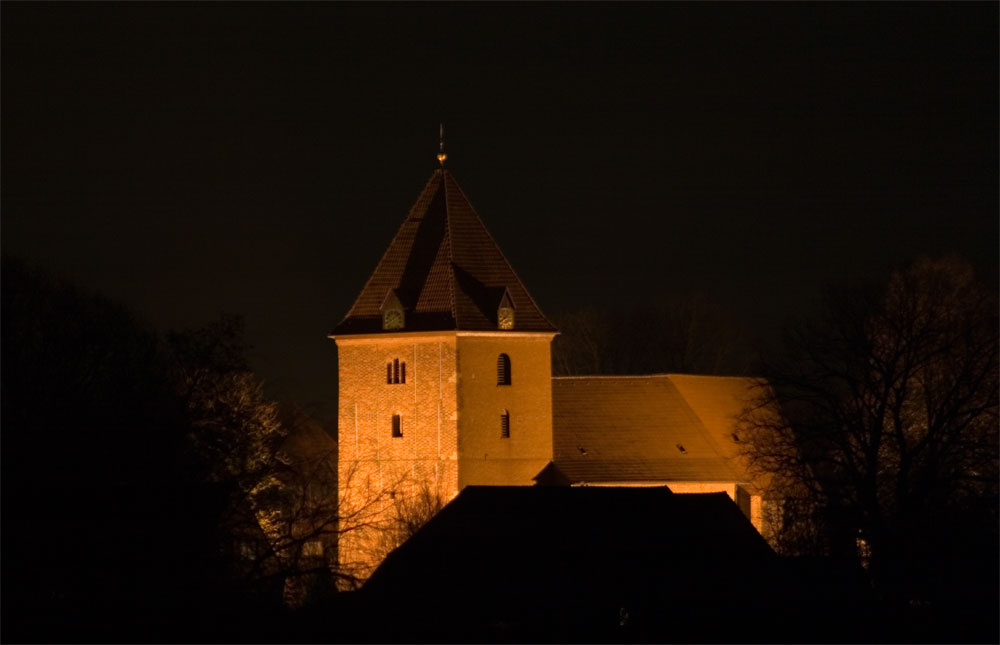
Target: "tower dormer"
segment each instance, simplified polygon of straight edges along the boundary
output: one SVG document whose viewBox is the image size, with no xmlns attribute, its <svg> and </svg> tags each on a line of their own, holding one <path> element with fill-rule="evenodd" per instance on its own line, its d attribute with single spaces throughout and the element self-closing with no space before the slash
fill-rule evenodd
<svg viewBox="0 0 1000 645">
<path fill-rule="evenodd" d="M 513 330 L 515 327 L 515 312 L 513 302 L 508 291 L 505 288 L 497 309 L 497 325 L 499 329 L 508 330 Z"/>
<path fill-rule="evenodd" d="M 405 329 L 405 314 L 403 306 L 397 294 L 395 289 L 389 289 L 383 302 L 381 307 L 382 323 L 382 329 L 386 331 L 399 331 Z"/>
</svg>

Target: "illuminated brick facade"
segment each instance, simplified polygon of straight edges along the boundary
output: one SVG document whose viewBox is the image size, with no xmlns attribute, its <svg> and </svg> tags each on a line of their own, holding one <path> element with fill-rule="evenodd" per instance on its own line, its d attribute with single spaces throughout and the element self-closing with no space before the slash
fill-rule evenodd
<svg viewBox="0 0 1000 645">
<path fill-rule="evenodd" d="M 552 378 L 550 345 L 556 331 L 531 298 L 452 176 L 442 168 L 433 174 L 350 311 L 331 336 L 337 342 L 339 367 L 338 457 L 341 530 L 338 549 L 341 569 L 363 581 L 412 528 L 469 485 L 529 486 L 539 484 L 610 486 L 669 486 L 677 492 L 726 492 L 761 530 L 761 491 L 747 476 L 732 429 L 732 415 L 749 380 L 682 376 Z"/>
<path fill-rule="evenodd" d="M 339 546 L 340 565 L 364 579 L 419 515 L 449 501 L 469 484 L 528 485 L 553 457 L 550 343 L 556 331 L 535 304 L 452 177 L 443 168 L 433 174 L 347 316 L 334 331 L 339 360 L 338 459 L 342 533 Z"/>
<path fill-rule="evenodd" d="M 532 485 L 534 476 L 552 459 L 551 385 L 549 345 L 554 333 L 519 332 L 404 332 L 396 334 L 337 337 L 340 376 L 338 444 L 341 499 L 351 530 L 341 537 L 340 558 L 362 578 L 392 544 L 383 542 L 387 531 L 391 533 L 398 507 L 427 492 L 447 503 L 466 485 Z M 502 353 L 509 357 L 510 384 L 497 384 L 497 360 Z M 389 378 L 388 366 L 405 365 L 405 380 Z M 507 415 L 507 437 L 502 434 L 502 416 Z"/>
</svg>

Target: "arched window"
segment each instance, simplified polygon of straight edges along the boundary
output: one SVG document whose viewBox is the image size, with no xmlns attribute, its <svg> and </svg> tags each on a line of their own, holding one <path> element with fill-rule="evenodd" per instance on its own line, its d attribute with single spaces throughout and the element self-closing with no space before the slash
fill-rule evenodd
<svg viewBox="0 0 1000 645">
<path fill-rule="evenodd" d="M 392 417 L 392 437 L 402 437 L 401 416 L 395 413 Z"/>
<path fill-rule="evenodd" d="M 508 410 L 503 410 L 500 418 L 501 422 L 500 429 L 501 430 L 500 434 L 501 438 L 510 438 L 510 418 Z"/>
<path fill-rule="evenodd" d="M 497 385 L 511 385 L 511 364 L 509 356 L 503 353 L 498 356 L 497 363 Z"/>
</svg>

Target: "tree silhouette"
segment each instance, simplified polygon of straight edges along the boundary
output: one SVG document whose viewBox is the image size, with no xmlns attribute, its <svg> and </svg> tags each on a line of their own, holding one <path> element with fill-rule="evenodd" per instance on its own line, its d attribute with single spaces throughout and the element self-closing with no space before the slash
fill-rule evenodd
<svg viewBox="0 0 1000 645">
<path fill-rule="evenodd" d="M 284 599 L 291 605 L 306 603 L 313 592 L 333 591 L 337 533 L 353 528 L 352 519 L 338 516 L 335 442 L 302 412 L 282 407 L 264 397 L 259 379 L 248 368 L 241 319 L 230 315 L 196 329 L 161 335 L 122 306 L 4 256 L 2 276 L 2 394 L 3 628 L 6 640 L 120 640 L 239 639 Z"/>
<path fill-rule="evenodd" d="M 885 287 L 829 290 L 823 318 L 788 331 L 783 357 L 765 364 L 766 385 L 761 386 L 754 410 L 780 410 L 780 414 L 745 414 L 740 432 L 754 467 L 772 475 L 776 494 L 785 499 L 779 545 L 791 552 L 815 551 L 858 556 L 878 590 L 888 597 L 918 601 L 932 597 L 942 601 L 943 579 L 952 575 L 956 587 L 978 578 L 966 562 L 995 559 L 997 524 L 998 440 L 997 426 L 998 346 L 996 295 L 975 282 L 971 266 L 955 257 L 941 260 L 921 260 L 893 275 Z"/>
<path fill-rule="evenodd" d="M 4 256 L 2 274 L 3 357 L 2 366 L 4 560 L 3 609 L 6 636 L 15 640 L 65 637 L 85 627 L 95 639 L 119 633 L 142 621 L 154 636 L 172 612 L 188 604 L 180 572 L 201 568 L 204 579 L 211 569 L 197 529 L 193 529 L 182 463 L 175 458 L 182 446 L 186 415 L 170 381 L 170 360 L 156 334 L 124 308 L 100 296 L 83 291 Z"/>
<path fill-rule="evenodd" d="M 706 374 L 741 374 L 747 371 L 748 361 L 741 345 L 741 332 L 735 321 L 722 307 L 702 296 L 659 297 L 651 301 L 613 312 L 587 308 L 565 314 L 555 319 L 560 334 L 553 342 L 553 372 L 557 375 L 598 374 L 697 373 Z"/>
</svg>

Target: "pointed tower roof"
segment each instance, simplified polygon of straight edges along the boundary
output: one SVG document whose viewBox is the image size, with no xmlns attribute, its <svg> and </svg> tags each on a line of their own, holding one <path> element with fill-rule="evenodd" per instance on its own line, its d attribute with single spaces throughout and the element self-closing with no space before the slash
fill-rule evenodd
<svg viewBox="0 0 1000 645">
<path fill-rule="evenodd" d="M 391 293 L 405 310 L 405 328 L 390 331 L 498 330 L 498 309 L 506 294 L 517 313 L 513 331 L 555 332 L 555 328 L 542 313 L 483 224 L 450 172 L 442 168 L 435 170 L 346 317 L 333 331 L 333 335 L 379 333 L 383 331 L 382 318 L 383 305 Z"/>
</svg>

